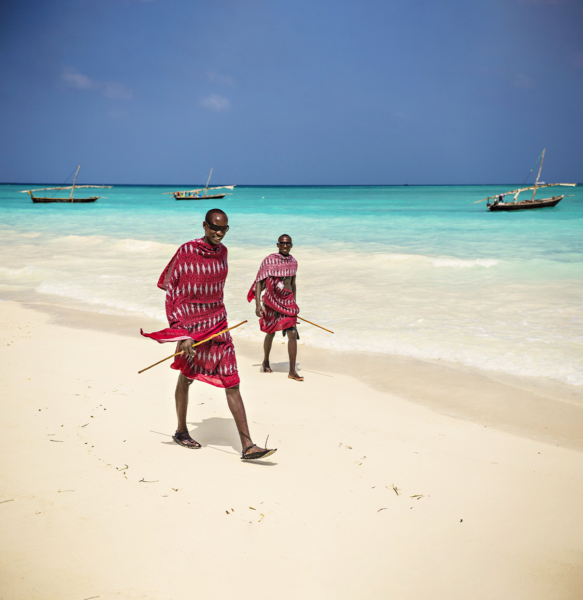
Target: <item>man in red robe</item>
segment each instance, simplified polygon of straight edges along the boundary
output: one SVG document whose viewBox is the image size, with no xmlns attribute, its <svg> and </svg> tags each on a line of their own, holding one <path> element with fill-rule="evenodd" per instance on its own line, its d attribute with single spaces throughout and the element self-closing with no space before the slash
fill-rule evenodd
<svg viewBox="0 0 583 600">
<path fill-rule="evenodd" d="M 228 328 L 227 317 L 223 299 L 223 293 L 228 270 L 227 249 L 221 242 L 229 229 L 227 216 L 221 209 L 212 209 L 206 215 L 203 225 L 205 236 L 182 245 L 163 272 L 158 282 L 158 287 L 166 291 L 166 313 L 170 328 L 144 335 L 160 342 L 178 342 L 176 352 L 181 352 L 170 367 L 180 371 L 175 395 L 178 420 L 178 426 L 173 439 L 179 445 L 192 449 L 202 447 L 189 434 L 186 421 L 189 387 L 195 379 L 226 390 L 227 402 L 235 420 L 241 441 L 243 459 L 255 459 L 264 458 L 276 452 L 253 444 L 250 436 L 244 407 L 239 388 L 239 377 L 234 346 L 230 333 L 224 333 L 194 348 L 191 344 L 205 339 Z"/>
<path fill-rule="evenodd" d="M 288 378 L 298 381 L 304 380 L 296 371 L 297 341 L 299 337 L 297 329 L 297 316 L 299 308 L 296 302 L 296 285 L 297 261 L 290 253 L 293 246 L 292 239 L 289 235 L 285 234 L 279 237 L 277 245 L 279 252 L 271 254 L 264 259 L 260 266 L 259 271 L 247 297 L 250 303 L 254 298 L 256 302 L 256 314 L 260 319 L 260 329 L 267 334 L 264 341 L 264 358 L 262 366 L 263 372 L 273 373 L 269 363 L 269 358 L 274 336 L 277 331 L 282 331 L 284 336 L 288 336 L 288 350 L 290 363 Z"/>
</svg>

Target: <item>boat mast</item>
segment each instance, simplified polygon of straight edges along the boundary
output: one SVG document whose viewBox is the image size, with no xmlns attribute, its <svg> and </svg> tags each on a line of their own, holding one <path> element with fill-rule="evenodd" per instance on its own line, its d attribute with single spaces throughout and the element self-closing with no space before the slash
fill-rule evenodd
<svg viewBox="0 0 583 600">
<path fill-rule="evenodd" d="M 210 172 L 209 175 L 206 186 L 205 191 L 205 196 L 208 195 L 208 186 L 210 182 L 210 180 L 213 170 L 214 167 L 212 167 Z"/>
<path fill-rule="evenodd" d="M 75 175 L 74 181 L 71 189 L 70 200 L 73 201 L 73 194 L 78 173 L 80 169 L 81 165 L 79 165 Z"/>
<path fill-rule="evenodd" d="M 541 160 L 537 177 L 534 185 L 533 194 L 531 200 L 533 203 L 536 192 L 538 181 L 540 177 L 543 162 L 546 149 L 543 149 Z"/>
</svg>

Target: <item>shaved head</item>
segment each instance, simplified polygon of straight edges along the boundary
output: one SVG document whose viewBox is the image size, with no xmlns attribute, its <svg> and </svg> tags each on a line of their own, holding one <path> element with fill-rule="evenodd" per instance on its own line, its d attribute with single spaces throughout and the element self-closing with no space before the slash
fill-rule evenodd
<svg viewBox="0 0 583 600">
<path fill-rule="evenodd" d="M 210 210 L 206 213 L 205 220 L 205 221 L 209 223 L 213 223 L 213 219 L 215 215 L 219 215 L 223 216 L 227 219 L 227 216 L 225 212 L 220 209 L 216 208 Z"/>
<path fill-rule="evenodd" d="M 290 237 L 288 234 L 283 234 L 279 236 L 278 241 L 281 241 L 283 237 L 289 238 L 290 241 L 292 241 L 291 235 Z"/>
</svg>

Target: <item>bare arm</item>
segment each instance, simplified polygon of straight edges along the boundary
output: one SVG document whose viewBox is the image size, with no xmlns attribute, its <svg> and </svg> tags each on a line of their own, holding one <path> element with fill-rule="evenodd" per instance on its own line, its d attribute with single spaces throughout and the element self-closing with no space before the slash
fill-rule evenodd
<svg viewBox="0 0 583 600">
<path fill-rule="evenodd" d="M 256 312 L 256 316 L 260 318 L 263 316 L 263 308 L 261 302 L 262 282 L 257 282 L 255 286 L 255 290 Z"/>
<path fill-rule="evenodd" d="M 296 280 L 296 276 L 294 275 L 292 278 L 291 285 L 292 291 L 294 298 L 296 301 L 297 302 Z"/>
</svg>

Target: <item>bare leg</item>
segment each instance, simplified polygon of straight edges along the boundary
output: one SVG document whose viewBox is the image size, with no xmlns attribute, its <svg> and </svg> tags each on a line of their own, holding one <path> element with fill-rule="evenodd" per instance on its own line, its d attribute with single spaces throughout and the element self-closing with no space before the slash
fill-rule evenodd
<svg viewBox="0 0 583 600">
<path fill-rule="evenodd" d="M 303 380 L 303 377 L 299 376 L 296 371 L 297 345 L 297 332 L 294 330 L 287 330 L 288 341 L 288 351 L 290 364 L 289 369 L 289 377 L 296 379 Z"/>
<path fill-rule="evenodd" d="M 267 333 L 264 342 L 264 360 L 262 365 L 263 371 L 269 373 L 273 373 L 269 363 L 269 357 L 274 337 L 275 334 L 271 334 Z"/>
<path fill-rule="evenodd" d="M 188 405 L 189 386 L 192 382 L 180 372 L 178 379 L 175 395 L 176 407 L 178 423 L 176 432 L 179 434 L 188 434 L 188 430 L 186 421 Z M 182 444 L 188 446 L 201 446 L 190 437 L 182 436 Z"/>
<path fill-rule="evenodd" d="M 226 389 L 227 402 L 236 424 L 240 438 L 243 452 L 252 446 L 252 442 L 248 427 L 245 409 L 240 392 L 239 385 Z M 265 449 L 255 446 L 253 448 L 253 452 L 259 452 Z"/>
</svg>

